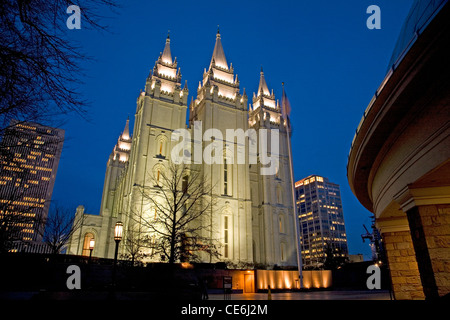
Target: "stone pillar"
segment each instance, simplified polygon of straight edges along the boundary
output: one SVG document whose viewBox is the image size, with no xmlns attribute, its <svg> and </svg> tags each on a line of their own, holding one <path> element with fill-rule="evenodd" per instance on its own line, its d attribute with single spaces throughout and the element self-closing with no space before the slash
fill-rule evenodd
<svg viewBox="0 0 450 320">
<path fill-rule="evenodd" d="M 395 299 L 400 300 L 407 300 L 424 299 L 425 297 L 422 286 L 417 262 L 411 236 L 409 230 L 403 231 L 394 231 L 381 233 L 388 260 L 391 277 L 392 287 Z"/>
<path fill-rule="evenodd" d="M 435 299 L 450 293 L 450 205 L 445 204 L 439 205 L 431 205 L 415 206 L 407 211 L 407 214 L 413 241 L 425 294 L 427 299 Z"/>
<path fill-rule="evenodd" d="M 407 216 L 415 251 L 423 287 L 426 299 L 436 299 L 450 293 L 450 187 L 444 186 L 430 186 L 424 185 L 419 187 L 406 186 L 396 197 L 396 201 Z"/>
</svg>

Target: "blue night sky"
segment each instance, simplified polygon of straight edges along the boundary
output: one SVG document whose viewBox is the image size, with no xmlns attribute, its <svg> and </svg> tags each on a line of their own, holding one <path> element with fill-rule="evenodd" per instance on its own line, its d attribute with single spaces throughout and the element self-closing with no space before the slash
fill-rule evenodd
<svg viewBox="0 0 450 320">
<path fill-rule="evenodd" d="M 66 139 L 58 170 L 53 199 L 74 212 L 77 205 L 83 204 L 89 213 L 98 214 L 100 205 L 107 160 L 128 117 L 133 128 L 137 96 L 160 53 L 163 49 L 168 30 L 170 30 L 172 56 L 177 58 L 182 75 L 182 86 L 187 79 L 190 92 L 188 102 L 194 96 L 204 68 L 208 68 L 214 46 L 216 31 L 219 24 L 225 53 L 239 77 L 242 92 L 245 87 L 249 100 L 258 88 L 260 70 L 262 65 L 269 88 L 273 89 L 276 97 L 281 103 L 282 81 L 292 107 L 291 118 L 294 130 L 292 141 L 295 181 L 314 173 L 321 175 L 340 185 L 350 254 L 363 253 L 366 259 L 371 258 L 368 244 L 362 242 L 360 235 L 365 232 L 362 225 L 371 226 L 370 214 L 358 201 L 349 188 L 346 175 L 347 156 L 355 130 L 367 105 L 386 74 L 389 61 L 402 25 L 412 4 L 412 0 L 283 1 L 146 1 L 128 0 L 114 13 L 107 11 L 101 13 L 107 17 L 101 21 L 107 25 L 110 33 L 84 28 L 81 20 L 81 30 L 67 30 L 69 36 L 92 61 L 83 62 L 81 66 L 84 73 L 82 89 L 83 97 L 91 102 L 87 121 L 73 114 L 62 127 L 66 132 Z M 370 30 L 366 27 L 367 7 L 374 4 L 381 8 L 381 30 Z"/>
</svg>

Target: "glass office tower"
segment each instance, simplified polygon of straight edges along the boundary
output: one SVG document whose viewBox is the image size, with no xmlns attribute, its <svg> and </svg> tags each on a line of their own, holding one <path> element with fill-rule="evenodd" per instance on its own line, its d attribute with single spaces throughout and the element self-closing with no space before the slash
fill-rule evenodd
<svg viewBox="0 0 450 320">
<path fill-rule="evenodd" d="M 341 261 L 348 256 L 348 251 L 347 242 L 340 191 L 339 185 L 331 182 L 326 178 L 316 175 L 311 175 L 295 183 L 296 198 L 299 221 L 302 252 L 303 266 L 307 268 L 323 267 L 327 259 L 336 259 Z"/>
</svg>

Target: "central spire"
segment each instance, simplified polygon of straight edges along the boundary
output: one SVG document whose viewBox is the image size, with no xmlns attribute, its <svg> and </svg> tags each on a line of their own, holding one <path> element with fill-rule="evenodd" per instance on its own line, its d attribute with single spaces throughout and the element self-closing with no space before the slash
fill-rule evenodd
<svg viewBox="0 0 450 320">
<path fill-rule="evenodd" d="M 197 91 L 197 98 L 191 104 L 191 111 L 194 116 L 190 119 L 195 119 L 197 110 L 196 107 L 206 100 L 211 100 L 215 102 L 219 102 L 224 105 L 234 108 L 245 109 L 247 102 L 247 96 L 244 91 L 243 96 L 240 93 L 238 76 L 234 74 L 234 69 L 231 62 L 229 66 L 222 46 L 220 30 L 217 28 L 216 40 L 209 68 L 204 68 L 203 79 L 199 84 Z"/>
<path fill-rule="evenodd" d="M 173 63 L 171 54 L 170 45 L 170 35 L 168 32 L 168 34 L 165 45 L 164 50 L 161 57 L 162 61 L 167 64 L 171 64 Z"/>
<path fill-rule="evenodd" d="M 228 66 L 221 41 L 221 37 L 219 27 L 217 33 L 216 37 L 216 41 L 210 66 L 210 68 L 213 63 L 217 66 L 224 69 L 228 70 Z"/>
</svg>

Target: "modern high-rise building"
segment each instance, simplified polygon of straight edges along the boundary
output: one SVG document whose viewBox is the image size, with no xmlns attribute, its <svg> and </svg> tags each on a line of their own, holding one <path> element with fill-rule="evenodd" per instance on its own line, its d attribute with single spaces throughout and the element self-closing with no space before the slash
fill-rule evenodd
<svg viewBox="0 0 450 320">
<path fill-rule="evenodd" d="M 161 198 L 161 189 L 156 180 L 169 171 L 179 139 L 173 140 L 173 133 L 184 129 L 192 140 L 186 139 L 188 147 L 182 154 L 195 158 L 188 168 L 197 171 L 212 188 L 204 199 L 215 204 L 213 210 L 203 217 L 201 223 L 212 228 L 202 233 L 208 240 L 217 242 L 219 257 L 200 252 L 199 260 L 206 262 L 252 263 L 273 266 L 297 266 L 296 234 L 295 225 L 296 218 L 292 192 L 293 183 L 290 172 L 288 118 L 282 115 L 281 106 L 268 86 L 263 71 L 259 72 L 259 86 L 249 108 L 247 93 L 240 91 L 240 84 L 233 65 L 227 61 L 222 44 L 221 34 L 217 32 L 215 45 L 211 59 L 195 92 L 196 96 L 188 103 L 188 89 L 186 84 L 182 87 L 180 70 L 176 59 L 172 58 L 169 36 L 164 48 L 147 79 L 144 91 L 138 97 L 133 131 L 131 135 L 128 121 L 107 163 L 100 214 L 85 213 L 83 205 L 77 208 L 76 217 L 84 217 L 84 224 L 72 238 L 68 248 L 70 254 L 87 254 L 90 239 L 95 238 L 94 256 L 110 258 L 115 254 L 113 232 L 116 221 L 123 222 L 124 238 L 119 249 L 119 254 L 124 254 L 131 248 L 132 242 L 129 238 L 134 233 L 138 241 L 147 233 L 153 246 L 163 245 L 161 238 L 140 221 L 138 216 L 158 218 L 165 200 Z M 142 248 L 149 261 L 161 261 L 161 255 L 154 255 L 150 249 Z M 270 150 L 265 150 L 264 137 L 270 139 Z M 205 159 L 205 154 L 217 160 L 210 162 Z M 195 150 L 200 150 L 199 159 Z M 233 137 L 227 135 L 231 130 Z M 153 198 L 149 204 L 148 196 Z"/>
<path fill-rule="evenodd" d="M 348 249 L 339 184 L 331 183 L 327 178 L 316 175 L 311 175 L 295 183 L 295 190 L 299 222 L 299 232 L 301 239 L 301 250 L 304 267 L 321 267 L 324 263 L 328 255 L 332 252 L 334 257 L 344 258 L 348 256 Z"/>
<path fill-rule="evenodd" d="M 64 130 L 33 123 L 13 120 L 5 131 L 0 146 L 0 218 L 1 226 L 0 233 L 2 250 L 17 251 L 19 247 L 24 248 L 24 244 L 41 242 L 44 229 L 44 222 L 48 214 L 54 184 L 64 138 Z"/>
</svg>

